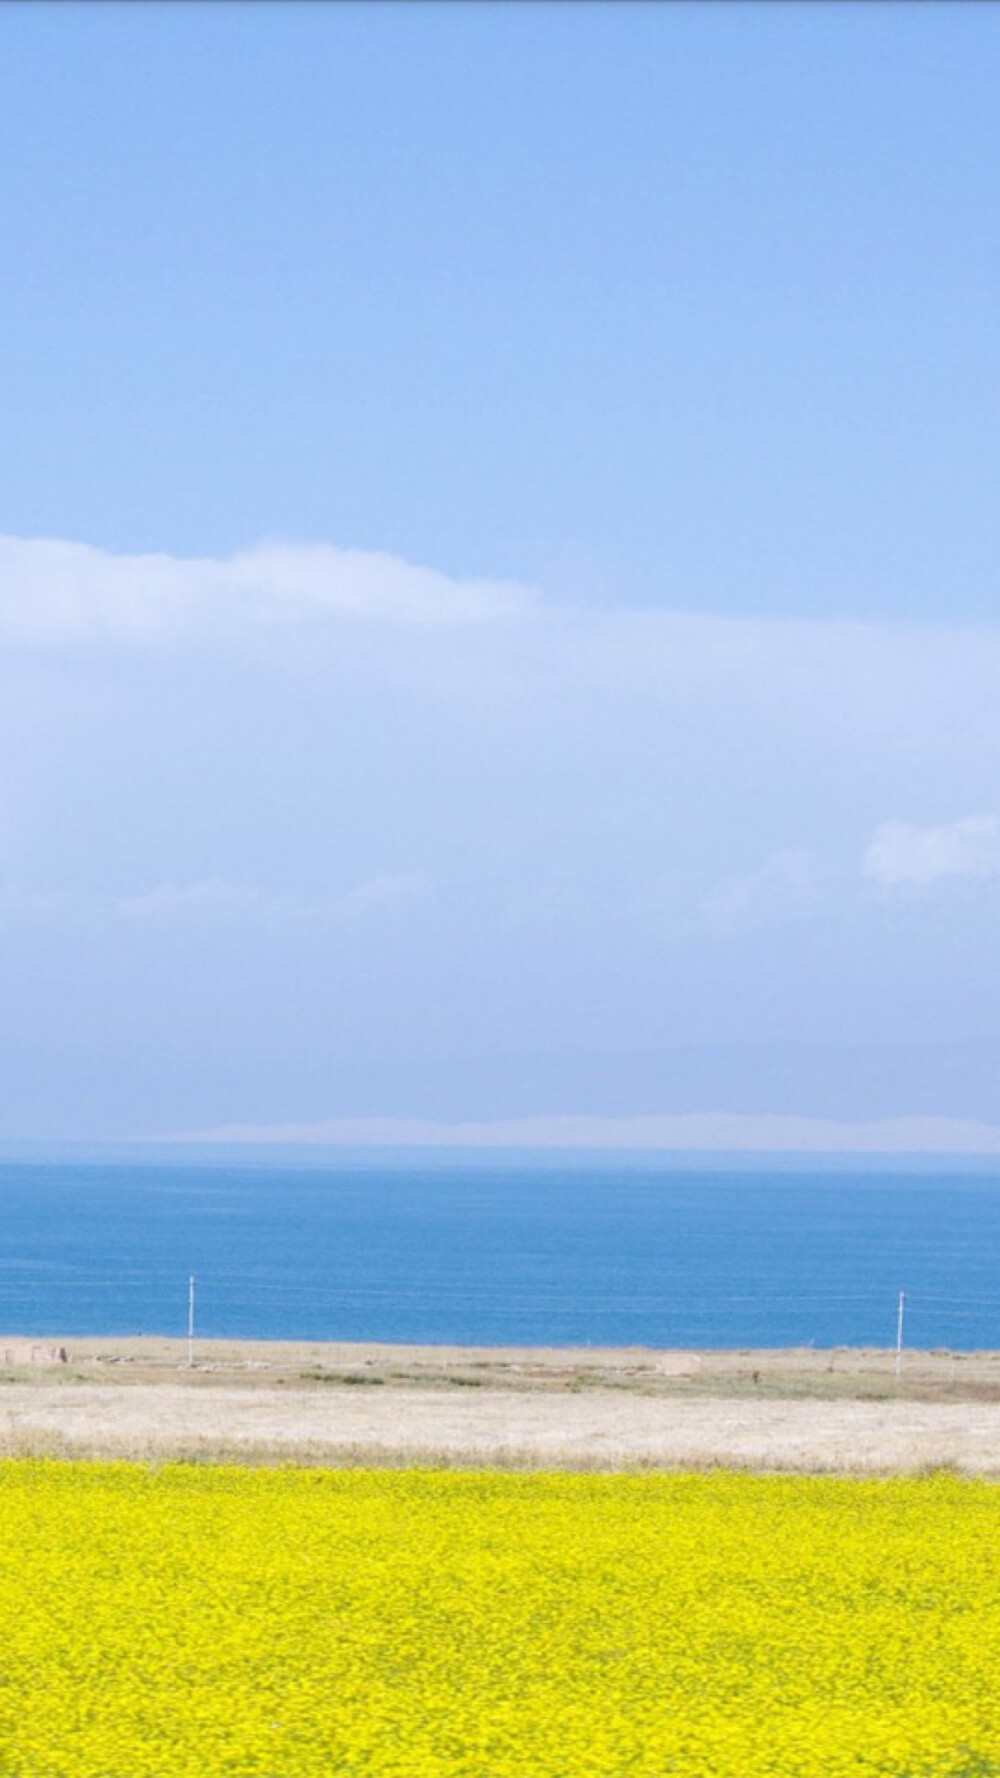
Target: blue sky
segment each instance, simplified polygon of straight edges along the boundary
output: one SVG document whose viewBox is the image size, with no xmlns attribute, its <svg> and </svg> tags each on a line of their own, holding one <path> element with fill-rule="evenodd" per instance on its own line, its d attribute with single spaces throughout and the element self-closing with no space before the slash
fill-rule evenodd
<svg viewBox="0 0 1000 1778">
<path fill-rule="evenodd" d="M 1000 1034 L 989 991 L 1000 957 L 1000 683 L 997 327 L 1000 13 L 983 6 L 34 5 L 0 16 L 0 973 L 0 1130 L 11 1137 L 85 1137 L 399 1118 L 500 1124 L 537 1117 L 956 1118 L 1000 1127 Z"/>
</svg>

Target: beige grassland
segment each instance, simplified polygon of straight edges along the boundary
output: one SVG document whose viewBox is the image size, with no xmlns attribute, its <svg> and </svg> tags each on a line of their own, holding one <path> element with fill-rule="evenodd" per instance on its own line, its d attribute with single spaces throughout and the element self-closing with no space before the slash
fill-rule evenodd
<svg viewBox="0 0 1000 1778">
<path fill-rule="evenodd" d="M 190 1365 L 185 1342 L 154 1339 L 27 1340 L 0 1337 L 0 1453 L 331 1464 L 439 1464 L 602 1469 L 741 1466 L 757 1470 L 875 1473 L 946 1467 L 1000 1477 L 1000 1353 L 907 1352 L 897 1379 L 894 1353 L 875 1349 L 674 1352 L 633 1349 L 477 1348 L 199 1341 Z"/>
</svg>

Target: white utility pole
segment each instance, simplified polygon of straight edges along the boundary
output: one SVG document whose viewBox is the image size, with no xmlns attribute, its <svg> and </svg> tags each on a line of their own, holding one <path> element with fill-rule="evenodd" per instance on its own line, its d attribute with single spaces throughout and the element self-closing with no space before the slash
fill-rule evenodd
<svg viewBox="0 0 1000 1778">
<path fill-rule="evenodd" d="M 193 1273 L 189 1278 L 188 1307 L 187 1356 L 187 1363 L 189 1367 L 194 1365 L 194 1336 L 195 1314 L 195 1279 Z"/>
<path fill-rule="evenodd" d="M 901 1373 L 903 1344 L 903 1334 L 905 1299 L 905 1293 L 902 1289 L 899 1293 L 897 1323 L 897 1337 L 895 1367 L 895 1374 L 898 1378 Z"/>
</svg>

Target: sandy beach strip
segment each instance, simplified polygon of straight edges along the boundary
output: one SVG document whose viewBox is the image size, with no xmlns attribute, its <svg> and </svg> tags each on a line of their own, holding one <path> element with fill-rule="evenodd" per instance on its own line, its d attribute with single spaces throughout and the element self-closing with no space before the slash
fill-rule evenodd
<svg viewBox="0 0 1000 1778">
<path fill-rule="evenodd" d="M 1000 1405 L 951 1402 L 675 1399 L 603 1392 L 554 1394 L 489 1389 L 459 1396 L 405 1387 L 387 1391 L 338 1386 L 322 1391 L 220 1387 L 201 1391 L 166 1381 L 150 1385 L 71 1384 L 50 1390 L 14 1383 L 0 1392 L 0 1448 L 9 1453 L 143 1457 L 240 1457 L 258 1461 L 468 1463 L 609 1469 L 737 1464 L 757 1469 L 860 1472 L 909 1470 L 948 1465 L 976 1473 L 1000 1475 Z"/>
<path fill-rule="evenodd" d="M 1000 1476 L 1000 1354 L 909 1354 L 897 1380 L 891 1353 L 850 1351 L 658 1353 L 640 1349 L 608 1351 L 233 1343 L 202 1344 L 191 1366 L 181 1340 L 26 1341 L 0 1338 L 0 1452 L 51 1455 L 338 1463 L 483 1464 L 601 1469 L 738 1465 L 758 1470 L 877 1473 L 951 1466 L 972 1473 Z"/>
</svg>

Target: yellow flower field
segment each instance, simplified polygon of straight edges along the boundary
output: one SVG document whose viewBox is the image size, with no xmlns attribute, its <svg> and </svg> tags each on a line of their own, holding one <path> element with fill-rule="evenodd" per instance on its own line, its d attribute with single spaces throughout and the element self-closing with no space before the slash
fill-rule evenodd
<svg viewBox="0 0 1000 1778">
<path fill-rule="evenodd" d="M 925 1778 L 1000 1771 L 1000 1488 L 950 1477 L 887 1481 L 711 1475 L 623 1476 L 165 1468 L 16 1461 L 0 1464 L 0 1773 L 16 1778 L 213 1778 L 221 1774 L 368 1778 L 752 1778 L 767 1773 L 789 1778 Z"/>
</svg>

